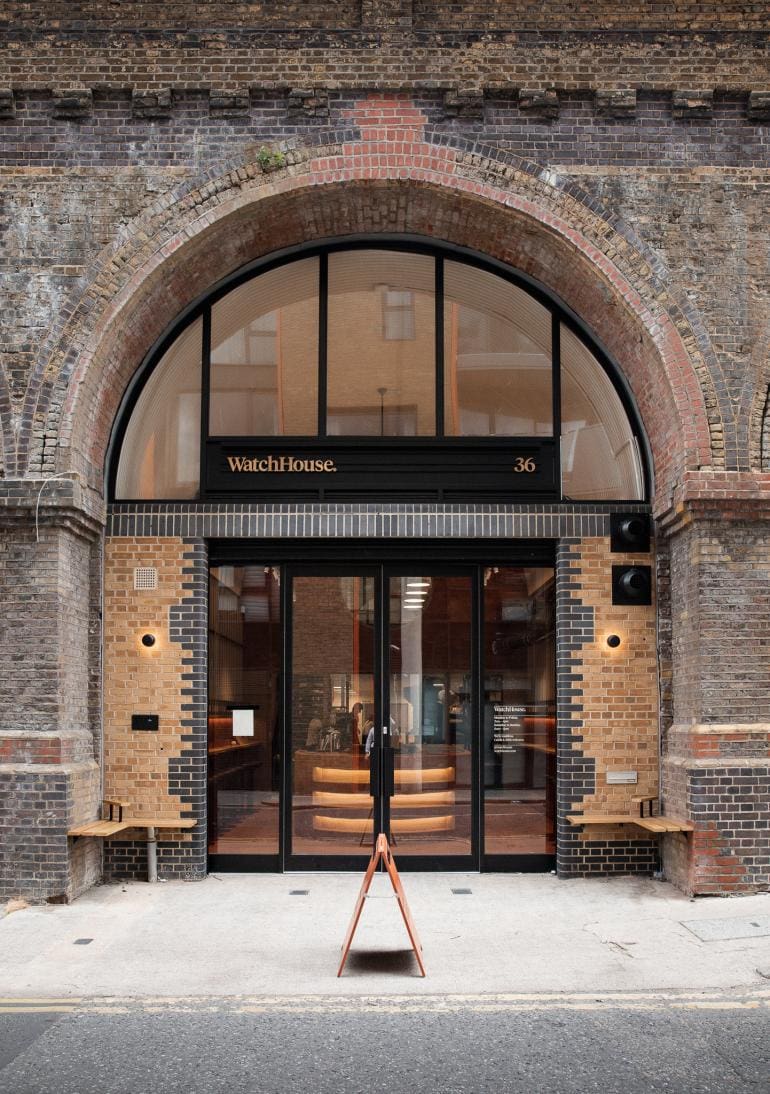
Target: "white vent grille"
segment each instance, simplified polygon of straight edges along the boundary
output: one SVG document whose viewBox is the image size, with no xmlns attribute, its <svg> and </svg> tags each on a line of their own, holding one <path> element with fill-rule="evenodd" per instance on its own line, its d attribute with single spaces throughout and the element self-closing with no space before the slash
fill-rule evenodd
<svg viewBox="0 0 770 1094">
<path fill-rule="evenodd" d="M 134 590 L 153 590 L 157 589 L 157 569 L 154 567 L 138 567 L 134 569 Z"/>
</svg>

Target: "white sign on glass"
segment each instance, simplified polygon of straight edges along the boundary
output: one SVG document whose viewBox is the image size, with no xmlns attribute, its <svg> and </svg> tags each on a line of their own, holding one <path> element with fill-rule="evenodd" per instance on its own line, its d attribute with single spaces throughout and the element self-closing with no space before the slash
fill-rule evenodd
<svg viewBox="0 0 770 1094">
<path fill-rule="evenodd" d="M 234 709 L 232 712 L 233 725 L 232 730 L 233 736 L 254 736 L 254 713 L 253 709 Z"/>
</svg>

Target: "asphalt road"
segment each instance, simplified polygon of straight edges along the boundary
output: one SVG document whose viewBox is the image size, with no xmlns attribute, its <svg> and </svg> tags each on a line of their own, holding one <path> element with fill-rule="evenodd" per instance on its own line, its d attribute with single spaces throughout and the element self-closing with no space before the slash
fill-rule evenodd
<svg viewBox="0 0 770 1094">
<path fill-rule="evenodd" d="M 490 1091 L 535 1094 L 670 1092 L 674 1094 L 717 1094 L 770 1091 L 770 993 L 701 996 L 507 997 L 498 996 L 250 999 L 179 1001 L 84 1000 L 76 1003 L 38 1000 L 0 1002 L 0 1093 L 9 1094 L 336 1094 L 358 1093 L 465 1094 Z"/>
</svg>

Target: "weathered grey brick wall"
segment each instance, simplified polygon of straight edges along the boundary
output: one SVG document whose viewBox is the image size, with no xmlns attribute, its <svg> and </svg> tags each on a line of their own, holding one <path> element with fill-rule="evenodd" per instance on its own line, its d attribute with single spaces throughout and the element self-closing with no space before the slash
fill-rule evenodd
<svg viewBox="0 0 770 1094">
<path fill-rule="evenodd" d="M 691 837 L 667 836 L 664 842 L 664 861 L 669 875 L 688 892 L 752 891 L 770 886 L 770 635 L 770 521 L 733 519 L 729 524 L 706 514 L 676 531 L 671 540 L 673 724 L 667 734 L 662 766 L 665 798 L 671 813 L 692 818 L 697 828 Z"/>
<path fill-rule="evenodd" d="M 703 520 L 672 537 L 672 612 L 677 635 L 674 651 L 674 723 L 770 723 L 770 644 L 765 630 L 770 613 L 770 522 L 744 520 L 725 525 L 723 521 Z"/>
<path fill-rule="evenodd" d="M 98 675 L 99 589 L 98 566 L 99 527 L 79 514 L 77 493 L 71 482 L 55 482 L 46 487 L 46 505 L 38 507 L 39 484 L 19 485 L 0 511 L 0 758 L 0 899 L 22 894 L 33 899 L 71 899 L 101 877 L 100 847 L 70 847 L 66 829 L 95 816 L 100 798 L 98 693 L 95 686 Z"/>
</svg>

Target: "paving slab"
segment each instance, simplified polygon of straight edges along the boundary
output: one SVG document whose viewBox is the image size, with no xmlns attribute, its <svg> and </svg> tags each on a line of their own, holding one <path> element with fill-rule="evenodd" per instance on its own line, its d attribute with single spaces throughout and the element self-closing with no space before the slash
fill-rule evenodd
<svg viewBox="0 0 770 1094">
<path fill-rule="evenodd" d="M 361 881 L 359 873 L 211 875 L 201 882 L 127 883 L 96 887 L 69 906 L 29 906 L 0 920 L 0 996 L 95 996 L 150 997 L 326 994 L 554 992 L 703 990 L 768 985 L 757 969 L 770 967 L 770 937 L 753 935 L 703 940 L 717 920 L 761 922 L 770 914 L 770 895 L 691 900 L 667 883 L 643 878 L 557 880 L 553 875 L 407 873 L 402 878 L 423 946 L 428 977 L 420 978 L 395 901 L 390 899 L 387 878 L 376 877 L 342 978 L 335 977 L 341 946 Z"/>
<path fill-rule="evenodd" d="M 691 921 L 683 921 L 683 925 L 703 941 L 713 941 L 770 937 L 770 915 L 758 915 L 753 917 L 730 917 Z"/>
</svg>

